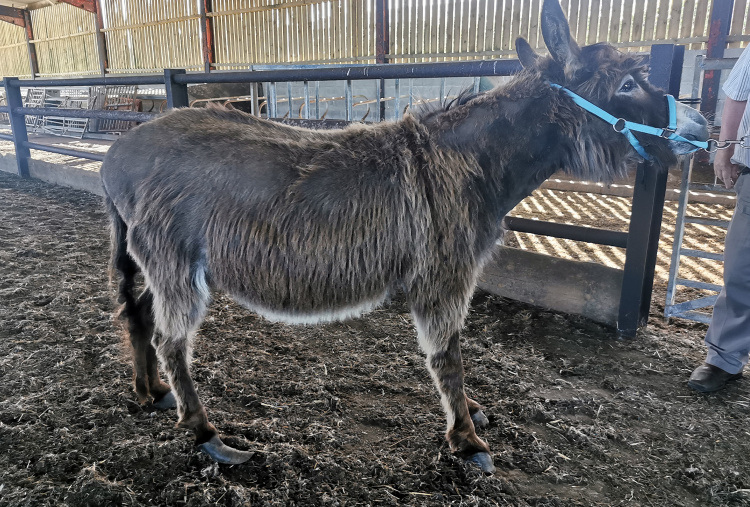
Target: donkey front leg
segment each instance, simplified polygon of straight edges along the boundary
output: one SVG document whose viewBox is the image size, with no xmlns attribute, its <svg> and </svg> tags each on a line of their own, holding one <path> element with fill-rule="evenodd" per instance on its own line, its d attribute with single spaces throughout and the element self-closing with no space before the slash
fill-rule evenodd
<svg viewBox="0 0 750 507">
<path fill-rule="evenodd" d="M 166 370 L 176 398 L 179 418 L 177 427 L 192 430 L 195 436 L 195 442 L 200 450 L 219 463 L 232 464 L 237 464 L 245 462 L 251 457 L 252 453 L 238 450 L 228 446 L 222 442 L 214 425 L 209 422 L 205 409 L 201 403 L 189 372 L 189 339 L 185 336 L 174 338 L 168 338 L 160 336 L 157 351 Z"/>
<path fill-rule="evenodd" d="M 196 297 L 192 305 L 188 305 L 184 300 L 182 305 L 173 303 L 180 302 L 178 298 L 170 303 L 155 297 L 156 332 L 154 338 L 157 353 L 166 371 L 177 402 L 178 420 L 177 427 L 192 430 L 195 436 L 195 442 L 199 449 L 219 463 L 232 464 L 243 463 L 251 457 L 252 453 L 238 450 L 228 446 L 222 442 L 214 425 L 209 422 L 206 411 L 199 398 L 189 371 L 190 345 L 193 335 L 204 315 L 206 310 L 205 302 Z M 179 308 L 190 308 L 187 312 Z"/>
<path fill-rule="evenodd" d="M 418 312 L 413 312 L 418 332 L 420 344 L 427 356 L 426 364 L 440 393 L 442 402 L 447 418 L 446 438 L 452 451 L 461 458 L 476 464 L 485 472 L 491 473 L 495 471 L 488 445 L 476 435 L 472 412 L 477 416 L 478 422 L 485 422 L 486 418 L 476 402 L 468 399 L 464 390 L 464 372 L 460 350 L 459 335 L 457 331 L 444 335 L 434 331 L 435 326 L 426 325 L 428 321 Z"/>
</svg>

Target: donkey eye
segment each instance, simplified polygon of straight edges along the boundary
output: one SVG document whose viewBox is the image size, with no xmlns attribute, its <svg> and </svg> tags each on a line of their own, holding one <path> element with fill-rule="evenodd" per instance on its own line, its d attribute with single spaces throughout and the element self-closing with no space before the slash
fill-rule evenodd
<svg viewBox="0 0 750 507">
<path fill-rule="evenodd" d="M 628 79 L 623 83 L 618 91 L 618 93 L 627 93 L 633 91 L 636 87 L 637 85 L 634 79 Z"/>
</svg>

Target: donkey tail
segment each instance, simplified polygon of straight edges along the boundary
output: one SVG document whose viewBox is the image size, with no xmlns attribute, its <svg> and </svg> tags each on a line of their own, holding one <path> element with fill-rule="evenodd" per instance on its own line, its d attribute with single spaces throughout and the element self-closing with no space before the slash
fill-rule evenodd
<svg viewBox="0 0 750 507">
<path fill-rule="evenodd" d="M 117 301 L 125 304 L 120 315 L 129 315 L 135 312 L 137 308 L 135 292 L 135 277 L 141 270 L 127 251 L 127 226 L 111 199 L 107 196 L 105 202 L 111 223 L 111 256 L 109 274 L 111 284 L 119 276 L 120 278 Z"/>
</svg>

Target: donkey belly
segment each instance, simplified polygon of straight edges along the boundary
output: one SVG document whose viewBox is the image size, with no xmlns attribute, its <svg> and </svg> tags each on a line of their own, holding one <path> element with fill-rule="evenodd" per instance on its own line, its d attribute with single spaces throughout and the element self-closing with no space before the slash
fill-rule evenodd
<svg viewBox="0 0 750 507">
<path fill-rule="evenodd" d="M 356 318 L 373 310 L 379 306 L 387 299 L 388 291 L 386 291 L 374 298 L 361 301 L 348 305 L 342 305 L 337 307 L 309 308 L 301 310 L 286 308 L 282 305 L 270 306 L 245 299 L 241 296 L 233 298 L 247 308 L 273 322 L 283 322 L 289 324 L 315 324 L 339 321 Z"/>
<path fill-rule="evenodd" d="M 353 247 L 328 243 L 328 252 L 317 249 L 295 253 L 295 249 L 284 249 L 277 245 L 250 249 L 253 255 L 237 257 L 232 261 L 228 259 L 218 262 L 209 262 L 208 270 L 210 283 L 213 287 L 230 295 L 234 300 L 271 321 L 280 321 L 292 324 L 314 324 L 355 318 L 380 306 L 401 278 L 397 264 L 392 256 L 376 261 L 365 256 L 365 247 Z M 233 270 L 225 269 L 233 264 Z M 236 262 L 242 258 L 242 265 Z"/>
</svg>

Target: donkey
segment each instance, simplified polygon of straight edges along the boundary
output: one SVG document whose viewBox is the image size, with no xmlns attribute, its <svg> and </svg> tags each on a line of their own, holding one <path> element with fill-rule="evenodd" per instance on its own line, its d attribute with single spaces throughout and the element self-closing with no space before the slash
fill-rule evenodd
<svg viewBox="0 0 750 507">
<path fill-rule="evenodd" d="M 112 266 L 120 274 L 119 295 L 134 354 L 134 381 L 137 398 L 165 409 L 176 405 L 180 427 L 192 430 L 200 449 L 218 462 L 236 464 L 248 460 L 250 453 L 224 445 L 200 401 L 189 372 L 191 339 L 205 316 L 212 291 L 222 291 L 251 310 L 273 321 L 310 324 L 353 318 L 377 307 L 391 294 L 401 290 L 409 304 L 419 342 L 448 418 L 446 437 L 453 452 L 489 473 L 495 470 L 488 446 L 474 430 L 489 423 L 478 403 L 466 397 L 459 337 L 479 272 L 501 236 L 503 217 L 559 168 L 581 178 L 610 182 L 641 158 L 628 139 L 577 105 L 569 94 L 571 90 L 621 119 L 661 127 L 669 122 L 665 94 L 648 83 L 642 62 L 603 43 L 581 48 L 571 39 L 567 22 L 557 0 L 545 0 L 542 15 L 543 36 L 550 56 L 538 56 L 522 38 L 516 42 L 523 70 L 507 84 L 482 94 L 465 93 L 451 103 L 406 115 L 401 121 L 352 126 L 338 131 L 312 131 L 261 120 L 238 111 L 215 109 L 179 109 L 140 126 L 113 145 L 100 169 L 112 226 Z M 675 140 L 636 132 L 632 136 L 656 165 L 667 167 L 693 148 L 687 141 L 707 139 L 706 121 L 694 110 L 678 104 Z M 145 289 L 136 296 L 136 275 L 142 271 Z M 167 373 L 169 385 L 159 379 L 159 361 Z"/>
</svg>

